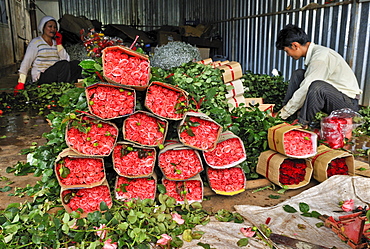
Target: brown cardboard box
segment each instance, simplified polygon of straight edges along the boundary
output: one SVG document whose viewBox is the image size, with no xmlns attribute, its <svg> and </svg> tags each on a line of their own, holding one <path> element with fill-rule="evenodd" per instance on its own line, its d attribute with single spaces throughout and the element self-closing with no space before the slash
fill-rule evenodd
<svg viewBox="0 0 370 249">
<path fill-rule="evenodd" d="M 203 60 L 209 58 L 210 54 L 210 48 L 198 48 L 198 49 L 200 53 L 201 59 Z"/>
<path fill-rule="evenodd" d="M 157 36 L 158 44 L 159 45 L 164 45 L 168 43 L 169 42 L 177 41 L 181 41 L 181 35 L 175 32 L 159 31 Z"/>
<path fill-rule="evenodd" d="M 284 186 L 279 182 L 280 172 L 280 166 L 285 159 L 289 159 L 290 158 L 277 152 L 272 150 L 268 150 L 261 153 L 259 157 L 258 162 L 256 169 L 257 173 L 265 177 L 270 181 L 275 184 L 279 185 L 280 187 Z M 290 189 L 296 189 L 302 187 L 306 185 L 310 182 L 312 175 L 312 171 L 313 171 L 311 163 L 309 159 L 304 159 L 306 162 L 306 174 L 303 181 L 298 184 L 294 185 L 285 185 Z"/>
<path fill-rule="evenodd" d="M 253 105 L 253 106 L 258 104 L 261 105 L 263 104 L 263 98 L 245 98 L 246 107 L 247 106 Z"/>
</svg>

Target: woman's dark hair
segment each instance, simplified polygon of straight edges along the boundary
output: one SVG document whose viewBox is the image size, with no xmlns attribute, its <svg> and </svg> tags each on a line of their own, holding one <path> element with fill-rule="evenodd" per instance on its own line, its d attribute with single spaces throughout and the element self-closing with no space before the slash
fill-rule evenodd
<svg viewBox="0 0 370 249">
<path fill-rule="evenodd" d="M 276 49 L 283 50 L 285 46 L 286 47 L 291 47 L 292 42 L 297 42 L 301 44 L 301 45 L 305 45 L 309 40 L 309 39 L 307 35 L 304 31 L 304 30 L 295 25 L 289 24 L 279 31 L 275 45 L 278 48 Z"/>
</svg>

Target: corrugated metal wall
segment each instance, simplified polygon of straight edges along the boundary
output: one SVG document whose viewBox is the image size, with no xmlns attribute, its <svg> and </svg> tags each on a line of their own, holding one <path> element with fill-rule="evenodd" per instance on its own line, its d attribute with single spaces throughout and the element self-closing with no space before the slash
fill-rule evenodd
<svg viewBox="0 0 370 249">
<path fill-rule="evenodd" d="M 369 51 L 370 31 L 370 2 L 358 3 L 351 1 L 325 0 L 316 0 L 317 4 L 323 5 L 325 8 L 309 9 L 304 10 L 311 0 L 174 0 L 113 0 L 109 1 L 99 0 L 64 0 L 59 2 L 61 13 L 67 13 L 75 15 L 84 15 L 91 19 L 97 19 L 105 24 L 115 23 L 133 25 L 145 30 L 153 30 L 155 26 L 168 25 L 178 26 L 183 25 L 185 20 L 198 20 L 203 23 L 213 23 L 217 26 L 224 43 L 223 48 L 224 54 L 228 59 L 240 62 L 244 70 L 250 70 L 256 73 L 269 74 L 275 68 L 282 72 L 287 80 L 293 70 L 303 66 L 303 59 L 296 61 L 288 57 L 281 51 L 276 50 L 274 44 L 278 31 L 289 23 L 297 24 L 306 30 L 314 43 L 330 47 L 339 52 L 346 60 L 354 71 L 363 90 L 362 104 L 369 105 L 370 101 L 370 77 L 369 73 L 370 65 Z"/>
</svg>

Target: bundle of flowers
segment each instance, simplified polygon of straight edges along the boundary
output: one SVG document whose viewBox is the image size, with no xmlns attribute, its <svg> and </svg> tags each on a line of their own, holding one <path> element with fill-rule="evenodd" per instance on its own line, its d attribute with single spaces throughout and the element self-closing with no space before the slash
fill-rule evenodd
<svg viewBox="0 0 370 249">
<path fill-rule="evenodd" d="M 261 153 L 258 159 L 258 162 L 256 170 L 257 173 L 260 174 L 276 185 L 290 189 L 298 188 L 306 185 L 310 182 L 313 171 L 311 161 L 306 159 L 300 159 L 286 156 L 272 150 L 268 150 Z"/>
<path fill-rule="evenodd" d="M 283 123 L 273 127 L 269 128 L 268 133 L 268 141 L 270 149 L 274 150 L 289 157 L 300 158 L 307 158 L 312 156 L 316 154 L 317 146 L 317 134 L 302 129 L 298 126 L 293 126 L 287 123 Z"/>
<path fill-rule="evenodd" d="M 120 38 L 114 37 L 110 37 L 106 36 L 102 33 L 97 33 L 99 32 L 92 31 L 87 34 L 87 35 L 83 37 L 83 44 L 85 48 L 88 53 L 88 56 L 93 57 L 101 57 L 102 55 L 102 50 L 107 47 L 117 45 L 123 45 L 123 40 Z"/>
<path fill-rule="evenodd" d="M 75 211 L 80 208 L 84 211 L 81 216 L 85 216 L 89 213 L 100 210 L 100 203 L 105 202 L 108 207 L 112 207 L 112 200 L 108 184 L 106 184 L 90 188 L 76 189 L 61 189 L 61 197 L 63 205 L 68 213 L 69 212 Z"/>
<path fill-rule="evenodd" d="M 148 85 L 150 73 L 150 65 L 149 60 L 147 56 L 134 51 L 128 48 L 121 46 L 112 46 L 104 49 L 102 59 L 103 57 L 103 68 L 104 76 L 108 82 L 117 83 L 124 85 L 132 86 L 138 90 L 144 90 Z"/>
<path fill-rule="evenodd" d="M 67 146 L 76 152 L 82 154 L 92 156 L 108 156 L 112 151 L 116 141 L 118 134 L 118 128 L 114 124 L 95 119 L 87 116 L 81 116 L 78 118 L 70 121 L 67 126 L 66 137 L 66 142 Z"/>
<path fill-rule="evenodd" d="M 116 85 L 97 83 L 86 88 L 86 95 L 89 111 L 93 114 L 102 119 L 111 119 L 127 115 L 133 113 L 136 105 L 135 90 Z"/>
<path fill-rule="evenodd" d="M 244 145 L 240 138 L 236 136 L 231 132 L 222 133 L 218 142 L 215 149 L 211 151 L 203 151 L 203 155 L 206 162 L 210 167 L 217 168 L 226 168 L 235 166 L 243 162 L 246 158 L 246 154 L 245 150 Z"/>
<path fill-rule="evenodd" d="M 184 144 L 197 149 L 205 151 L 210 151 L 215 149 L 218 140 L 222 131 L 222 127 L 203 113 L 187 112 L 184 118 L 180 124 L 178 130 L 180 141 Z"/>
<path fill-rule="evenodd" d="M 183 118 L 185 112 L 187 111 L 188 103 L 187 93 L 180 89 L 170 85 L 160 82 L 152 82 L 149 86 L 147 90 L 145 101 L 145 105 L 150 111 L 159 116 L 165 118 L 175 120 L 179 120 Z"/>
<path fill-rule="evenodd" d="M 184 146 L 179 143 L 174 143 L 166 146 L 159 154 L 158 159 L 158 164 L 161 170 L 166 178 L 172 180 L 186 180 L 200 173 L 203 169 L 202 162 L 198 152 L 191 148 Z"/>
<path fill-rule="evenodd" d="M 342 150 L 338 150 L 330 148 L 324 145 L 320 145 L 318 149 L 318 153 L 312 159 L 312 164 L 314 168 L 314 177 L 317 181 L 322 182 L 334 175 L 354 175 L 355 171 L 355 166 L 354 159 L 353 155 L 346 151 Z"/>
<path fill-rule="evenodd" d="M 168 122 L 166 120 L 158 118 L 151 114 L 147 112 L 143 111 L 138 111 L 126 118 L 123 125 L 123 139 L 142 145 L 155 147 L 163 144 L 166 134 L 168 126 Z"/>
<path fill-rule="evenodd" d="M 203 184 L 201 179 L 195 179 L 184 181 L 174 181 L 166 179 L 163 179 L 162 182 L 166 190 L 166 195 L 175 198 L 178 203 L 183 203 L 186 199 L 188 203 L 197 202 L 201 202 L 203 198 Z"/>
<path fill-rule="evenodd" d="M 136 178 L 132 179 L 120 176 L 118 176 L 116 181 L 115 188 L 115 193 L 116 199 L 120 200 L 143 199 L 155 199 L 156 191 L 156 178 Z"/>
<path fill-rule="evenodd" d="M 156 158 L 156 153 L 155 149 L 145 148 L 133 145 L 129 143 L 117 143 L 113 151 L 112 155 L 114 168 L 118 175 L 128 177 L 141 177 L 150 176 L 153 172 L 155 162 Z"/>
<path fill-rule="evenodd" d="M 70 188 L 84 186 L 92 186 L 101 185 L 105 178 L 104 163 L 102 158 L 79 157 L 73 156 L 66 156 L 56 162 L 55 170 L 59 184 L 65 188 Z"/>
<path fill-rule="evenodd" d="M 279 182 L 284 185 L 297 185 L 305 179 L 307 165 L 304 159 L 285 159 L 281 164 L 279 170 L 280 174 L 279 177 Z"/>
<path fill-rule="evenodd" d="M 238 194 L 244 191 L 246 186 L 246 180 L 245 175 L 243 171 L 240 167 L 231 167 L 233 168 L 220 169 L 208 168 L 207 173 L 209 184 L 212 190 L 218 194 L 225 195 L 233 195 Z"/>
<path fill-rule="evenodd" d="M 349 175 L 349 171 L 348 167 L 346 163 L 346 158 L 336 158 L 330 162 L 327 170 L 327 174 L 328 178 L 334 175 Z"/>
<path fill-rule="evenodd" d="M 324 140 L 327 145 L 331 148 L 336 149 L 343 148 L 343 147 L 345 143 L 345 138 L 351 139 L 352 128 L 352 124 L 351 119 L 339 118 L 334 116 L 333 118 L 329 116 L 322 119 L 321 123 L 321 127 L 320 134 L 322 140 Z"/>
</svg>

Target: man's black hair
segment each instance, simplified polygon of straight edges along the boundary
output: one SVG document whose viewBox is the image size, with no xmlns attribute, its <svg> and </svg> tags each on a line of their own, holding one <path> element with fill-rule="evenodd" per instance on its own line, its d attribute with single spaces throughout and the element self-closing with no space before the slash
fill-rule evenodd
<svg viewBox="0 0 370 249">
<path fill-rule="evenodd" d="M 291 47 L 292 42 L 297 42 L 301 44 L 301 45 L 305 45 L 309 40 L 308 36 L 303 29 L 302 29 L 295 25 L 289 24 L 279 31 L 275 45 L 278 48 L 276 49 L 283 50 L 285 46 L 286 47 Z"/>
</svg>

